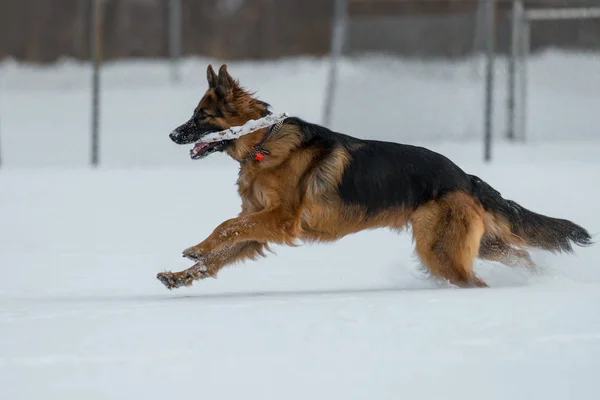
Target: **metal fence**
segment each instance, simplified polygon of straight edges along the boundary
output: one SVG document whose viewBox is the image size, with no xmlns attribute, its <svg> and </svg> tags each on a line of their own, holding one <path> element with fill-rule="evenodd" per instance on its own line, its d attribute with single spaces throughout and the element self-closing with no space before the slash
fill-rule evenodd
<svg viewBox="0 0 600 400">
<path fill-rule="evenodd" d="M 109 60 L 128 58 L 166 58 L 176 42 L 180 42 L 182 55 L 205 55 L 223 59 L 265 59 L 306 54 L 325 55 L 329 49 L 329 39 L 335 0 L 103 0 L 104 22 L 104 59 Z M 407 56 L 435 56 L 456 57 L 472 53 L 478 8 L 487 0 L 348 0 L 350 48 L 354 51 L 383 50 Z M 88 36 L 92 22 L 91 13 L 95 0 L 0 0 L 0 60 L 9 56 L 28 62 L 50 62 L 64 56 L 88 60 L 90 52 Z M 596 49 L 600 44 L 600 29 L 595 22 L 570 21 L 558 27 L 541 23 L 536 29 L 532 43 L 533 50 L 549 46 Z M 510 13 L 512 0 L 496 0 L 498 20 L 498 52 L 506 52 L 510 49 L 508 17 Z M 584 7 L 600 6 L 600 0 L 523 0 L 525 8 Z M 180 40 L 170 35 L 172 25 L 180 25 Z"/>
<path fill-rule="evenodd" d="M 475 54 L 483 50 L 485 55 L 485 75 L 482 85 L 483 94 L 482 119 L 483 159 L 490 162 L 493 131 L 495 78 L 498 65 L 495 61 L 497 54 L 507 54 L 507 99 L 502 111 L 507 114 L 506 139 L 524 141 L 526 136 L 527 72 L 526 66 L 531 50 L 531 21 L 560 21 L 564 30 L 566 20 L 571 22 L 570 28 L 581 32 L 583 26 L 593 31 L 599 24 L 585 24 L 590 20 L 600 17 L 600 2 L 586 1 L 556 4 L 552 2 L 515 0 L 479 0 L 471 3 L 477 7 L 468 7 L 468 2 L 464 2 L 464 7 L 444 14 L 443 21 L 438 21 L 438 26 L 450 40 L 447 45 L 448 53 L 444 56 L 453 57 Z M 408 51 L 418 55 L 426 54 L 427 45 L 414 36 L 420 21 L 411 21 L 407 24 L 406 17 L 401 15 L 395 17 L 370 15 L 372 21 L 365 21 L 364 16 L 353 17 L 349 10 L 353 4 L 364 3 L 359 0 L 336 0 L 331 47 L 331 61 L 323 117 L 324 124 L 328 125 L 332 123 L 337 87 L 338 66 L 340 58 L 346 53 L 377 49 L 395 52 L 398 48 L 395 39 L 409 37 L 411 44 L 419 43 L 419 47 Z M 372 41 L 373 29 L 386 31 L 385 40 Z M 586 40 L 576 40 L 570 44 L 575 48 L 587 48 Z M 557 31 L 546 26 L 546 36 Z M 546 37 L 542 36 L 536 46 L 541 47 Z M 472 45 L 465 37 L 471 34 L 473 38 Z M 357 42 L 352 46 L 345 45 L 350 40 Z M 556 43 L 560 43 L 559 35 L 555 35 Z"/>
<path fill-rule="evenodd" d="M 567 5 L 561 0 L 280 0 L 276 2 L 264 0 L 56 0 L 0 0 L 0 22 L 8 34 L 0 37 L 0 58 L 11 57 L 27 62 L 50 62 L 64 56 L 92 60 L 91 84 L 92 88 L 90 132 L 91 138 L 90 163 L 94 166 L 100 165 L 101 117 L 100 103 L 102 63 L 107 60 L 147 57 L 170 59 L 170 80 L 175 84 L 180 80 L 179 60 L 184 56 L 203 55 L 224 59 L 269 59 L 300 55 L 329 56 L 330 61 L 324 90 L 323 122 L 327 125 L 335 124 L 336 106 L 340 88 L 337 84 L 342 59 L 364 54 L 390 54 L 410 59 L 462 60 L 484 55 L 486 62 L 485 73 L 478 82 L 483 96 L 479 105 L 483 124 L 477 129 L 484 140 L 484 159 L 491 159 L 491 143 L 494 113 L 494 80 L 499 64 L 494 58 L 499 55 L 507 58 L 507 138 L 523 140 L 525 133 L 526 61 L 530 51 L 552 46 L 574 49 L 600 50 L 600 24 L 597 19 L 600 0 L 572 0 Z M 529 27 L 532 21 L 560 20 L 560 28 L 543 22 L 532 32 Z"/>
<path fill-rule="evenodd" d="M 508 66 L 507 139 L 524 141 L 526 137 L 527 73 L 527 64 L 531 51 L 531 24 L 538 22 L 552 22 L 562 25 L 567 21 L 584 21 L 595 20 L 600 21 L 600 6 L 590 6 L 551 8 L 526 8 L 523 0 L 513 0 L 512 5 L 512 11 L 510 19 L 511 29 L 511 49 L 508 59 Z"/>
</svg>

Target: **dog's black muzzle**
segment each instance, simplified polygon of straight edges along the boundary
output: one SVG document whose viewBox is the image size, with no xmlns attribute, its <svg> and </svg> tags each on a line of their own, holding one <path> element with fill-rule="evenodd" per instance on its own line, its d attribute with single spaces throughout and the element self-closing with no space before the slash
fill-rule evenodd
<svg viewBox="0 0 600 400">
<path fill-rule="evenodd" d="M 188 121 L 175 129 L 174 131 L 169 134 L 170 139 L 175 143 L 180 145 L 194 143 L 201 139 L 205 135 L 212 132 L 216 132 L 222 130 L 218 127 L 210 124 L 198 124 L 194 117 Z"/>
</svg>

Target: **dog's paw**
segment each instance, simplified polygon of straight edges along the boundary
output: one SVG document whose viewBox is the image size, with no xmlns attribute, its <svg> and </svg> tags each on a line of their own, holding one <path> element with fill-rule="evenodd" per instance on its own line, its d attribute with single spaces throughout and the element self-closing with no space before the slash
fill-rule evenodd
<svg viewBox="0 0 600 400">
<path fill-rule="evenodd" d="M 205 257 L 204 253 L 198 246 L 194 246 L 187 249 L 183 251 L 183 257 L 184 257 L 196 262 L 200 262 L 204 261 L 204 257 Z"/>
<path fill-rule="evenodd" d="M 157 274 L 157 278 L 164 286 L 170 290 L 184 286 L 191 286 L 195 278 L 192 272 L 186 271 L 176 273 L 168 272 L 162 272 Z"/>
<path fill-rule="evenodd" d="M 171 272 L 161 272 L 157 274 L 156 278 L 166 287 L 170 290 L 177 287 L 175 281 Z"/>
</svg>

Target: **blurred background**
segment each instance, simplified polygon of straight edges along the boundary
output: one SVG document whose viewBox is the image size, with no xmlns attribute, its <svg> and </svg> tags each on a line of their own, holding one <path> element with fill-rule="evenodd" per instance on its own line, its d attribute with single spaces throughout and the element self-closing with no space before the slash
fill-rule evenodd
<svg viewBox="0 0 600 400">
<path fill-rule="evenodd" d="M 186 153 L 166 140 L 169 131 L 188 117 L 206 87 L 204 72 L 207 64 L 228 63 L 233 77 L 280 110 L 359 136 L 414 142 L 444 142 L 451 147 L 465 142 L 482 143 L 487 132 L 496 141 L 543 142 L 599 139 L 600 110 L 600 0 L 165 0 L 0 0 L 0 152 L 3 165 L 81 165 L 90 161 L 90 147 L 97 148 L 99 163 L 106 165 L 156 165 L 186 163 Z M 492 104 L 487 112 L 492 125 L 486 130 L 487 93 Z M 528 13 L 545 11 L 537 20 Z M 489 67 L 487 55 L 493 54 L 493 66 Z M 94 59 L 99 70 L 94 75 Z"/>
<path fill-rule="evenodd" d="M 170 16 L 174 4 L 180 4 L 177 30 L 181 31 L 181 55 L 211 57 L 230 60 L 267 60 L 285 57 L 328 56 L 336 0 L 101 0 L 103 28 L 103 54 L 106 61 L 140 58 L 165 59 L 169 57 L 169 42 Z M 470 56 L 481 47 L 476 43 L 478 11 L 486 1 L 472 0 L 345 0 L 350 18 L 348 22 L 347 54 L 383 52 L 401 56 L 458 59 Z M 87 61 L 90 57 L 89 35 L 92 25 L 92 9 L 97 0 L 1 0 L 0 21 L 3 31 L 0 41 L 0 57 L 33 63 L 51 63 L 66 57 Z M 559 48 L 567 50 L 598 50 L 600 46 L 600 25 L 597 20 L 574 19 L 570 21 L 541 24 L 533 31 L 532 45 L 533 49 Z M 510 41 L 509 15 L 513 0 L 496 0 L 498 53 L 507 53 Z M 524 5 L 529 8 L 567 8 L 577 6 L 600 6 L 599 0 L 524 0 Z"/>
<path fill-rule="evenodd" d="M 227 63 L 230 74 L 274 109 L 359 137 L 423 145 L 439 152 L 529 210 L 582 224 L 597 241 L 600 225 L 600 0 L 0 0 L 0 357 L 0 399 L 143 399 L 187 398 L 200 394 L 221 399 L 303 399 L 316 397 L 396 399 L 399 392 L 411 398 L 520 399 L 533 393 L 544 399 L 598 399 L 599 339 L 600 245 L 576 249 L 574 256 L 532 251 L 538 270 L 526 270 L 477 259 L 475 270 L 491 289 L 457 291 L 422 274 L 409 232 L 364 231 L 333 243 L 274 247 L 268 258 L 224 268 L 217 279 L 199 281 L 192 287 L 169 291 L 155 278 L 158 271 L 181 271 L 193 265 L 180 252 L 206 238 L 221 222 L 237 215 L 241 206 L 235 183 L 240 165 L 221 153 L 193 162 L 189 156 L 190 145 L 176 146 L 167 135 L 188 119 L 207 88 L 206 66 Z"/>
</svg>

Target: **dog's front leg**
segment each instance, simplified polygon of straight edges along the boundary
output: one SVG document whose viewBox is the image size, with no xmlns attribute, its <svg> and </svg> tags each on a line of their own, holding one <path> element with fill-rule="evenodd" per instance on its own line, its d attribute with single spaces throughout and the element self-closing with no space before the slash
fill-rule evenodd
<svg viewBox="0 0 600 400">
<path fill-rule="evenodd" d="M 263 254 L 263 250 L 268 242 L 291 245 L 298 236 L 300 231 L 300 221 L 291 214 L 277 209 L 242 216 L 226 221 L 216 228 L 208 238 L 198 245 L 184 251 L 184 256 L 197 261 L 191 268 L 180 272 L 161 272 L 156 276 L 167 288 L 171 289 L 191 285 L 194 280 L 215 277 L 220 268 L 233 262 L 248 259 L 252 259 Z"/>
<path fill-rule="evenodd" d="M 158 274 L 157 277 L 168 289 L 178 288 L 184 286 L 191 286 L 193 281 L 203 279 L 210 277 L 215 277 L 220 269 L 225 266 L 240 261 L 244 261 L 250 259 L 255 259 L 260 256 L 265 256 L 264 251 L 269 249 L 264 243 L 252 241 L 247 242 L 242 242 L 229 246 L 225 246 L 219 250 L 206 255 L 203 262 L 198 262 L 191 267 L 183 271 L 177 272 L 166 271 Z"/>
<path fill-rule="evenodd" d="M 195 261 L 201 262 L 207 254 L 217 251 L 225 246 L 230 246 L 240 242 L 251 241 L 255 241 L 263 243 L 292 244 L 299 235 L 300 231 L 300 219 L 290 213 L 278 208 L 271 210 L 267 210 L 234 218 L 224 222 L 216 228 L 210 236 L 201 243 L 187 249 L 183 253 L 184 256 Z"/>
<path fill-rule="evenodd" d="M 224 222 L 215 229 L 212 234 L 201 243 L 197 245 L 184 250 L 183 256 L 195 261 L 202 261 L 207 254 L 217 251 L 224 246 L 230 246 L 236 243 L 250 241 L 254 241 L 264 243 L 293 244 L 300 232 L 300 219 L 278 208 L 273 210 L 262 211 L 252 214 L 242 216 L 237 218 L 233 218 Z"/>
</svg>

